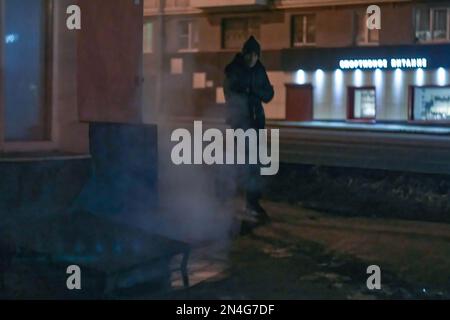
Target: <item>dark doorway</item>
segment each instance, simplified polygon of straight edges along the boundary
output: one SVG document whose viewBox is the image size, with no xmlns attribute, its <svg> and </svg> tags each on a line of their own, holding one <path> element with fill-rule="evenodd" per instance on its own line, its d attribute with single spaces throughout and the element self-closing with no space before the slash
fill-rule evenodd
<svg viewBox="0 0 450 320">
<path fill-rule="evenodd" d="M 313 120 L 313 88 L 311 84 L 300 85 L 296 84 L 286 84 L 286 121 L 309 121 Z"/>
</svg>

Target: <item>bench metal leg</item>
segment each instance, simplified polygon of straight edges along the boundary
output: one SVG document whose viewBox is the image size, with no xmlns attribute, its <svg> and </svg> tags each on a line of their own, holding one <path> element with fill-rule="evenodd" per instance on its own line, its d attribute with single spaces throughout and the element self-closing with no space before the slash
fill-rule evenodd
<svg viewBox="0 0 450 320">
<path fill-rule="evenodd" d="M 189 287 L 189 278 L 187 266 L 190 253 L 190 252 L 188 249 L 183 255 L 183 256 L 181 264 L 181 271 L 183 282 L 184 287 L 187 288 Z"/>
</svg>

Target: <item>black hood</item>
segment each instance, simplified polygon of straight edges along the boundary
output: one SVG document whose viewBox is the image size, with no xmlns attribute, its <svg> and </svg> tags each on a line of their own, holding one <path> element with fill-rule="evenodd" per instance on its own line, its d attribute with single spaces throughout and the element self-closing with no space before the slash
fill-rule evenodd
<svg viewBox="0 0 450 320">
<path fill-rule="evenodd" d="M 234 68 L 238 68 L 249 69 L 247 70 L 251 69 L 246 65 L 243 53 L 237 53 L 234 57 L 230 64 L 227 65 L 225 69 L 226 74 L 227 73 L 229 72 Z M 253 68 L 253 69 L 257 69 L 262 67 L 262 64 L 258 58 L 258 60 L 256 64 Z"/>
<path fill-rule="evenodd" d="M 261 47 L 259 43 L 255 38 L 254 36 L 250 36 L 248 40 L 244 43 L 244 45 L 242 49 L 242 53 L 245 54 L 253 52 L 257 54 L 259 57 L 261 54 Z"/>
</svg>

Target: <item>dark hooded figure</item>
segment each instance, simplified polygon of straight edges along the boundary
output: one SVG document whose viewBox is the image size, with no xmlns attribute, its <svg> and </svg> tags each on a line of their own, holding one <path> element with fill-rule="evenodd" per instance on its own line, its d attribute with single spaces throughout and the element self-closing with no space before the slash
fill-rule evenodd
<svg viewBox="0 0 450 320">
<path fill-rule="evenodd" d="M 225 69 L 225 74 L 224 91 L 227 107 L 227 123 L 234 129 L 265 129 L 265 115 L 262 103 L 268 103 L 273 99 L 274 95 L 273 87 L 268 78 L 265 68 L 259 59 L 261 54 L 261 47 L 257 40 L 252 35 L 245 43 L 241 52 L 236 55 L 233 60 Z M 249 213 L 262 220 L 267 220 L 268 216 L 259 203 L 261 195 L 260 165 L 247 165 L 245 184 L 246 196 L 246 208 Z"/>
</svg>

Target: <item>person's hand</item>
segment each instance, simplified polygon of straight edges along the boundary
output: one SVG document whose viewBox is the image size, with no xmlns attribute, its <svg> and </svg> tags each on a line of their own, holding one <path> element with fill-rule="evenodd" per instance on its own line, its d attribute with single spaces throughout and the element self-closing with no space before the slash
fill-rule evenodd
<svg viewBox="0 0 450 320">
<path fill-rule="evenodd" d="M 238 84 L 236 87 L 236 91 L 244 94 L 250 94 L 250 90 L 251 91 L 249 87 L 243 84 Z"/>
</svg>

